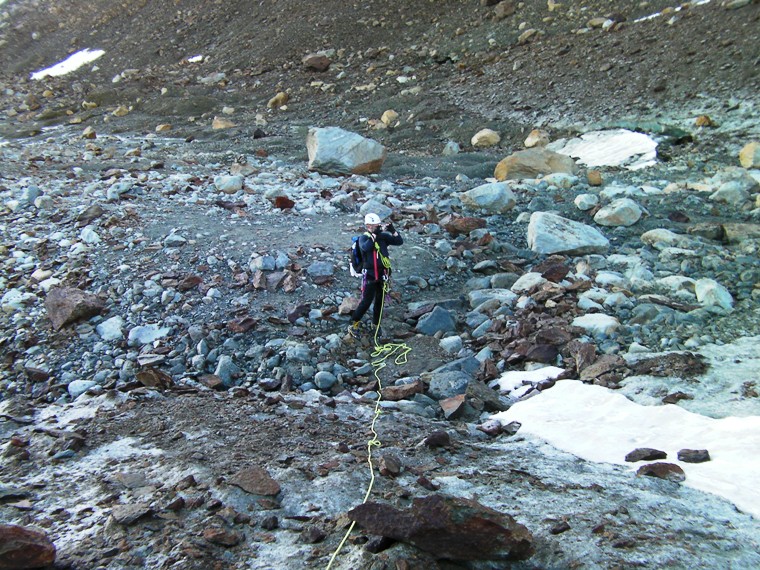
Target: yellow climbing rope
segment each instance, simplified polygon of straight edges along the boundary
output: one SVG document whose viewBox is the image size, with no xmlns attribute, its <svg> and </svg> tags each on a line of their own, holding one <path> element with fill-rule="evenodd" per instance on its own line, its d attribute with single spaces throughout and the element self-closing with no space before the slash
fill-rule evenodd
<svg viewBox="0 0 760 570">
<path fill-rule="evenodd" d="M 394 363 L 401 366 L 407 362 L 407 357 L 411 349 L 408 345 L 401 343 L 385 343 L 381 345 L 378 338 L 384 307 L 385 296 L 389 293 L 389 284 L 386 280 L 383 285 L 383 292 L 381 304 L 380 318 L 376 326 L 373 339 L 374 343 L 374 350 L 371 355 L 372 361 L 373 375 L 377 382 L 377 397 L 370 426 L 372 437 L 367 443 L 367 461 L 370 473 L 370 481 L 361 504 L 366 503 L 372 492 L 375 481 L 375 472 L 372 462 L 372 449 L 382 445 L 376 430 L 376 424 L 381 414 L 382 382 L 378 373 L 387 366 L 387 360 L 395 355 Z M 327 565 L 326 570 L 330 570 L 337 557 L 351 533 L 355 525 L 355 521 L 350 525 Z M 384 266 L 389 268 L 390 262 L 387 258 L 381 257 Z"/>
</svg>

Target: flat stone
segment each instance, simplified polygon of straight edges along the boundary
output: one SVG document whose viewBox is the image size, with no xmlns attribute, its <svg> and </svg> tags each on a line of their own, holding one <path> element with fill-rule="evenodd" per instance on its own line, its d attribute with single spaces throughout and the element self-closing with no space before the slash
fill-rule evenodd
<svg viewBox="0 0 760 570">
<path fill-rule="evenodd" d="M 667 459 L 667 453 L 660 450 L 649 448 L 638 448 L 625 455 L 625 461 L 627 462 L 650 461 L 662 459 Z"/>
<path fill-rule="evenodd" d="M 128 505 L 118 505 L 113 508 L 111 515 L 116 523 L 123 526 L 129 526 L 135 523 L 140 519 L 153 513 L 153 511 L 149 505 L 141 504 L 130 504 Z"/>
<path fill-rule="evenodd" d="M 473 500 L 435 495 L 429 497 L 414 499 L 411 509 L 399 510 L 385 504 L 369 502 L 349 511 L 348 517 L 365 531 L 408 543 L 439 558 L 458 561 L 491 560 L 525 560 L 534 554 L 533 537 L 526 527 L 516 522 L 511 516 L 486 507 Z"/>
<path fill-rule="evenodd" d="M 649 476 L 679 483 L 684 481 L 686 477 L 682 468 L 675 464 L 667 463 L 655 463 L 642 466 L 638 469 L 636 474 L 639 476 Z"/>
<path fill-rule="evenodd" d="M 678 451 L 677 456 L 678 460 L 687 463 L 701 463 L 706 462 L 711 460 L 711 458 L 708 450 L 703 450 L 683 449 Z"/>
<path fill-rule="evenodd" d="M 242 470 L 238 472 L 230 479 L 230 483 L 239 487 L 250 494 L 269 496 L 275 496 L 280 493 L 281 489 L 280 485 L 270 475 L 266 469 L 259 467 L 250 467 Z"/>
<path fill-rule="evenodd" d="M 203 538 L 213 544 L 229 547 L 235 546 L 239 544 L 243 541 L 244 537 L 242 533 L 215 527 L 208 527 L 203 530 Z"/>
<path fill-rule="evenodd" d="M 381 390 L 382 399 L 388 401 L 398 401 L 412 398 L 416 394 L 424 392 L 424 383 L 420 380 L 415 380 L 414 382 L 407 384 L 386 387 Z"/>
</svg>

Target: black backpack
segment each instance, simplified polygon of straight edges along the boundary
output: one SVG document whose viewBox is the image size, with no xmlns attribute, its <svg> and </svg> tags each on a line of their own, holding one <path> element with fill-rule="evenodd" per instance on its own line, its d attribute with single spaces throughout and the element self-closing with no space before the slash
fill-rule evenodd
<svg viewBox="0 0 760 570">
<path fill-rule="evenodd" d="M 355 277 L 360 277 L 362 276 L 364 261 L 364 254 L 359 246 L 358 240 L 360 236 L 353 236 L 349 255 L 350 259 L 350 274 Z M 369 235 L 365 231 L 365 235 Z"/>
</svg>

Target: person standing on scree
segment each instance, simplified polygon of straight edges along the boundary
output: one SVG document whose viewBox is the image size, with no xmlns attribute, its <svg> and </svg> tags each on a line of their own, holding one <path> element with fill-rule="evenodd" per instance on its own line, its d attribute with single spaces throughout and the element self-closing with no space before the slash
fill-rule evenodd
<svg viewBox="0 0 760 570">
<path fill-rule="evenodd" d="M 357 336 L 360 321 L 371 305 L 373 305 L 372 328 L 377 328 L 380 322 L 383 305 L 384 285 L 390 274 L 390 265 L 388 255 L 388 245 L 399 246 L 403 244 L 403 239 L 391 222 L 381 227 L 381 219 L 377 214 L 371 213 L 365 216 L 365 224 L 367 232 L 358 237 L 358 245 L 362 252 L 363 264 L 363 285 L 361 301 L 352 314 L 353 323 L 349 327 L 349 335 L 353 337 Z M 378 330 L 378 335 L 383 334 Z"/>
</svg>

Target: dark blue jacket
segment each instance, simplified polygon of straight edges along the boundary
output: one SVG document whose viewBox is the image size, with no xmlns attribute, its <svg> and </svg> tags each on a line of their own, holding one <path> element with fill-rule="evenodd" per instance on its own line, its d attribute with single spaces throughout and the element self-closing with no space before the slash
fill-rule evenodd
<svg viewBox="0 0 760 570">
<path fill-rule="evenodd" d="M 367 279 L 373 281 L 381 279 L 385 272 L 381 261 L 376 254 L 375 241 L 378 243 L 380 252 L 383 256 L 388 257 L 388 245 L 399 246 L 403 244 L 403 239 L 397 231 L 395 235 L 385 231 L 380 231 L 375 234 L 375 240 L 373 240 L 365 233 L 359 236 L 358 243 L 363 255 L 363 268 L 366 272 Z"/>
</svg>

